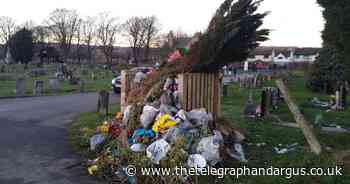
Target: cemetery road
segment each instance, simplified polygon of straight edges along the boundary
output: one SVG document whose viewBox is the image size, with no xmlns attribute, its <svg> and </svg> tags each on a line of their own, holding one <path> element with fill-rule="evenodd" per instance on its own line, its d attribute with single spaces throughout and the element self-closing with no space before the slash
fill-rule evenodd
<svg viewBox="0 0 350 184">
<path fill-rule="evenodd" d="M 67 126 L 78 113 L 95 111 L 98 95 L 92 93 L 88 94 L 76 94 L 65 96 L 39 97 L 0 100 L 0 121 L 1 125 L 0 132 L 0 184 L 88 184 L 99 183 L 87 175 L 86 168 L 80 165 L 80 161 L 79 156 L 75 154 L 73 148 L 69 145 L 68 138 Z M 112 96 L 111 101 L 116 103 L 119 98 L 116 96 Z"/>
</svg>

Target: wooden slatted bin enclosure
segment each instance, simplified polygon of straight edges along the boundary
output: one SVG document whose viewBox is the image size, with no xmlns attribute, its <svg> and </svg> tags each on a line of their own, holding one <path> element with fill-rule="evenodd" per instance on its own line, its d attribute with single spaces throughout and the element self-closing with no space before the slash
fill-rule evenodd
<svg viewBox="0 0 350 184">
<path fill-rule="evenodd" d="M 220 99 L 221 93 L 221 84 L 220 79 L 218 73 L 185 73 L 178 75 L 178 87 L 180 100 L 183 108 L 187 111 L 194 109 L 201 108 L 205 108 L 206 110 L 214 115 L 215 118 L 221 115 L 221 109 L 220 111 L 221 103 Z"/>
<path fill-rule="evenodd" d="M 183 110 L 189 111 L 200 108 L 205 108 L 209 112 L 213 114 L 215 118 L 221 115 L 221 109 L 220 111 L 221 104 L 220 100 L 221 92 L 221 84 L 218 73 L 184 73 L 178 75 L 177 81 L 178 85 L 178 93 L 181 103 Z M 129 93 L 132 89 L 133 80 L 136 74 L 127 70 L 121 71 L 121 81 L 122 85 L 121 90 L 121 109 L 123 112 L 127 105 L 128 101 L 127 97 Z"/>
</svg>

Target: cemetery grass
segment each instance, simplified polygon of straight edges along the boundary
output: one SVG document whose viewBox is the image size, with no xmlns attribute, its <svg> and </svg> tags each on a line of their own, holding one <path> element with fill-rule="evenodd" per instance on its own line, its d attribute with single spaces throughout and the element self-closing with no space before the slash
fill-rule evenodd
<svg viewBox="0 0 350 184">
<path fill-rule="evenodd" d="M 248 120 L 241 117 L 245 103 L 249 96 L 249 90 L 240 90 L 238 86 L 234 85 L 230 87 L 230 96 L 222 98 L 222 110 L 225 116 L 229 118 L 235 127 L 241 129 L 248 139 L 244 145 L 246 155 L 249 160 L 246 166 L 253 167 L 268 167 L 272 166 L 276 167 L 307 168 L 328 168 L 337 166 L 343 166 L 343 176 L 332 177 L 332 176 L 317 177 L 305 176 L 294 177 L 290 179 L 283 177 L 276 176 L 252 177 L 243 177 L 238 180 L 226 176 L 226 180 L 232 180 L 242 183 L 264 183 L 268 184 L 275 183 L 281 183 L 285 184 L 294 183 L 299 184 L 303 183 L 307 184 L 312 183 L 350 183 L 349 163 L 344 165 L 337 163 L 334 155 L 339 151 L 350 150 L 350 134 L 328 134 L 322 133 L 316 128 L 315 133 L 323 148 L 323 152 L 321 156 L 316 156 L 311 153 L 301 130 L 299 129 L 275 126 L 271 123 L 278 123 L 276 119 L 254 120 Z M 340 112 L 328 112 L 324 109 L 319 109 L 313 108 L 307 105 L 308 100 L 313 97 L 317 97 L 322 100 L 329 101 L 329 96 L 311 92 L 305 88 L 304 74 L 298 71 L 288 83 L 288 87 L 292 96 L 305 116 L 309 123 L 313 124 L 317 115 L 321 113 L 323 117 L 321 121 L 322 125 L 333 124 L 337 124 L 346 127 L 350 127 L 350 109 Z M 295 122 L 295 121 L 286 104 L 281 102 L 278 109 L 271 112 L 285 122 Z M 302 146 L 295 151 L 285 154 L 279 155 L 274 152 L 274 147 L 280 144 L 286 145 L 297 143 Z M 251 90 L 255 104 L 260 103 L 261 89 Z M 270 81 L 266 86 L 275 86 L 274 81 Z M 266 146 L 258 147 L 256 143 L 266 143 Z M 330 153 L 325 150 L 326 147 L 332 148 Z"/>
<path fill-rule="evenodd" d="M 108 116 L 107 117 L 101 113 L 93 112 L 86 113 L 82 113 L 78 116 L 75 119 L 71 124 L 67 127 L 69 131 L 69 140 L 74 149 L 80 154 L 84 157 L 86 157 L 92 159 L 96 156 L 95 153 L 89 151 L 90 144 L 89 143 L 90 138 L 96 133 L 96 130 L 97 126 L 101 125 L 104 121 L 111 119 L 115 116 L 115 112 L 119 112 L 120 111 L 119 104 L 117 105 L 111 105 L 110 108 L 110 112 Z"/>
<path fill-rule="evenodd" d="M 80 74 L 80 78 L 85 81 L 85 92 L 97 92 L 100 90 L 104 90 L 111 91 L 111 81 L 114 77 L 111 72 L 105 73 L 102 71 L 95 72 L 97 73 L 97 80 L 92 80 L 91 75 L 90 76 L 91 71 L 89 71 L 85 74 Z M 16 97 L 15 91 L 16 87 L 16 79 L 19 77 L 24 76 L 23 71 L 19 70 L 11 73 L 4 73 L 0 74 L 0 97 Z M 40 80 L 44 81 L 44 91 L 43 95 L 55 95 L 50 92 L 49 87 L 49 80 L 54 74 L 54 72 L 49 72 L 49 74 L 44 76 L 34 77 L 26 77 L 25 84 L 25 92 L 24 96 L 32 96 L 33 94 L 34 83 L 36 80 Z M 68 79 L 64 81 L 60 82 L 60 89 L 57 95 L 64 95 L 73 93 L 77 93 L 79 90 L 79 85 L 70 85 Z M 46 66 L 48 71 L 54 70 L 54 66 L 48 65 L 50 66 Z"/>
<path fill-rule="evenodd" d="M 244 105 L 248 98 L 249 90 L 240 90 L 238 86 L 232 85 L 229 89 L 229 95 L 222 98 L 222 110 L 225 117 L 231 120 L 233 126 L 241 130 L 245 135 L 247 139 L 243 145 L 246 156 L 249 161 L 244 165 L 252 168 L 268 168 L 272 166 L 282 168 L 326 168 L 335 167 L 336 165 L 344 167 L 342 176 L 333 177 L 329 176 L 320 177 L 316 176 L 295 176 L 289 179 L 284 176 L 248 176 L 239 178 L 226 176 L 222 179 L 214 177 L 203 177 L 199 178 L 199 183 L 240 183 L 248 184 L 252 183 L 267 184 L 306 184 L 315 183 L 327 184 L 332 183 L 343 184 L 350 183 L 349 165 L 342 165 L 336 162 L 334 153 L 338 151 L 350 149 L 350 135 L 345 135 L 341 134 L 337 135 L 323 134 L 316 130 L 317 137 L 323 146 L 323 152 L 320 156 L 316 156 L 310 152 L 301 130 L 292 128 L 280 127 L 271 124 L 278 121 L 273 119 L 257 120 L 248 120 L 241 117 Z M 322 100 L 327 100 L 328 96 L 311 92 L 305 88 L 305 81 L 302 73 L 298 73 L 288 84 L 292 96 L 304 113 L 306 118 L 310 123 L 314 122 L 315 116 L 321 112 L 323 115 L 322 124 L 336 123 L 350 128 L 350 110 L 342 112 L 325 112 L 325 110 L 316 109 L 305 106 L 308 99 L 314 97 L 318 97 Z M 70 127 L 70 139 L 75 148 L 87 157 L 91 159 L 95 158 L 95 153 L 88 152 L 89 144 L 89 139 L 95 132 L 96 127 L 102 123 L 105 119 L 103 116 L 96 113 L 82 113 Z M 284 121 L 289 122 L 295 122 L 286 104 L 280 102 L 278 110 L 271 112 Z M 301 146 L 295 151 L 286 154 L 280 155 L 274 152 L 274 146 L 292 144 L 297 142 Z M 261 89 L 251 90 L 256 105 L 260 102 Z M 233 160 L 228 162 L 224 163 L 224 167 L 241 167 L 245 166 Z M 256 146 L 257 143 L 266 143 L 266 146 L 260 147 Z M 270 81 L 266 86 L 275 86 L 274 81 Z M 324 150 L 325 147 L 331 147 L 333 151 L 329 152 Z M 114 107 L 113 113 L 119 111 L 119 107 Z"/>
</svg>

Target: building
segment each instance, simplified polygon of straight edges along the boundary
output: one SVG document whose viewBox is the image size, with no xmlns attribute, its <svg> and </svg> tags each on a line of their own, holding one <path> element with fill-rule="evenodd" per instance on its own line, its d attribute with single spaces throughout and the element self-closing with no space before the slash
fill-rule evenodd
<svg viewBox="0 0 350 184">
<path fill-rule="evenodd" d="M 278 64 L 285 64 L 294 62 L 299 63 L 307 62 L 308 63 L 313 63 L 317 58 L 319 54 L 320 50 L 320 48 L 310 48 L 288 47 L 258 47 L 251 53 L 247 60 L 249 62 L 262 62 Z"/>
</svg>

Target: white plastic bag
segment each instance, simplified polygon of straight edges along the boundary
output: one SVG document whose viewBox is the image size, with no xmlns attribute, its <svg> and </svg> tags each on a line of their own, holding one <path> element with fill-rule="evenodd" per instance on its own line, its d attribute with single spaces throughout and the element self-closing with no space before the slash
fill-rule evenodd
<svg viewBox="0 0 350 184">
<path fill-rule="evenodd" d="M 127 106 L 123 114 L 123 118 L 122 123 L 123 121 L 123 125 L 127 125 L 128 121 L 129 121 L 129 117 L 130 111 L 132 107 L 130 104 L 129 106 Z"/>
<path fill-rule="evenodd" d="M 180 129 L 178 127 L 174 126 L 173 128 L 172 126 L 164 136 L 164 139 L 169 142 L 171 142 L 175 141 L 178 136 L 180 133 Z"/>
<path fill-rule="evenodd" d="M 221 160 L 220 155 L 220 146 L 223 142 L 223 138 L 220 132 L 216 131 L 214 136 L 213 136 L 202 138 L 197 147 L 197 153 L 202 155 L 206 160 L 206 161 L 212 165 L 214 165 L 220 161 Z"/>
<path fill-rule="evenodd" d="M 160 160 L 161 160 L 166 157 L 167 154 L 170 149 L 170 144 L 169 146 L 168 142 L 163 139 L 161 139 L 159 140 L 154 142 L 149 146 L 148 146 L 146 150 L 147 156 L 151 161 L 151 162 L 155 164 L 159 164 Z"/>
<path fill-rule="evenodd" d="M 207 163 L 205 159 L 202 155 L 198 154 L 193 154 L 195 155 L 190 155 L 187 161 L 187 163 L 188 167 L 193 168 L 203 168 L 207 166 Z"/>
<path fill-rule="evenodd" d="M 192 127 L 192 125 L 189 121 L 187 117 L 187 112 L 183 110 L 179 110 L 181 111 L 178 111 L 175 117 L 176 123 L 177 121 L 177 126 L 181 129 L 188 129 Z"/>
<path fill-rule="evenodd" d="M 97 134 L 90 138 L 90 148 L 93 152 L 97 147 L 97 146 L 101 144 L 105 141 L 106 137 L 105 136 L 101 134 Z"/>
<path fill-rule="evenodd" d="M 137 144 L 133 144 L 130 148 L 133 152 L 142 152 L 146 150 L 144 149 L 146 149 L 144 144 L 139 144 L 141 143 Z"/>
<path fill-rule="evenodd" d="M 155 118 L 159 112 L 160 111 L 152 106 L 146 105 L 143 109 L 143 113 L 142 113 L 140 118 L 141 124 L 142 124 L 144 128 L 148 128 L 151 124 L 152 123 L 153 123 Z"/>
<path fill-rule="evenodd" d="M 211 118 L 210 118 L 209 114 L 206 113 L 205 109 L 197 109 L 193 110 L 187 113 L 187 116 L 190 121 L 194 123 L 196 124 L 194 125 L 208 125 Z"/>
<path fill-rule="evenodd" d="M 239 161 L 240 162 L 248 162 L 245 156 L 242 145 L 240 144 L 234 144 L 234 153 L 233 151 L 228 149 L 227 152 L 229 155 L 230 156 L 235 159 Z"/>
</svg>

